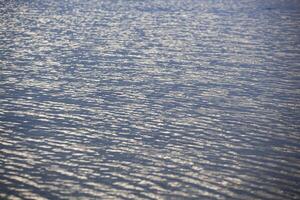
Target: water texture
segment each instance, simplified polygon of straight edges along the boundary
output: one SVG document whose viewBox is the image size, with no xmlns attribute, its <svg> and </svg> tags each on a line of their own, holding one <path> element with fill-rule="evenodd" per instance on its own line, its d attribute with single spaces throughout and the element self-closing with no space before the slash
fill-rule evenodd
<svg viewBox="0 0 300 200">
<path fill-rule="evenodd" d="M 129 0 L 0 0 L 0 198 L 5 199 L 273 199 L 300 199 L 300 68 L 300 2 L 296 0 L 148 0 L 141 1 Z"/>
</svg>

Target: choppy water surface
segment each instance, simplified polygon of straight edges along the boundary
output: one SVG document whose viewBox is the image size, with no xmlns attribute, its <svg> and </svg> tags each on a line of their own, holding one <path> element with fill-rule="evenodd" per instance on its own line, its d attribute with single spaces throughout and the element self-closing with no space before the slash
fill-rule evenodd
<svg viewBox="0 0 300 200">
<path fill-rule="evenodd" d="M 194 0 L 115 1 L 47 0 L 2 0 L 0 4 L 0 133 L 0 198 L 17 199 L 69 199 L 74 198 L 97 199 L 300 199 L 300 116 L 299 112 L 300 82 L 300 2 L 290 0 L 245 0 Z"/>
</svg>

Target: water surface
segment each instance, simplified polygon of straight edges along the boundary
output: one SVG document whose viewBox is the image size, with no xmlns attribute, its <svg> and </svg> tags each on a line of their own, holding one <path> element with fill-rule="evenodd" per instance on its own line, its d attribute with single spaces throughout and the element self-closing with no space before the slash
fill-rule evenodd
<svg viewBox="0 0 300 200">
<path fill-rule="evenodd" d="M 17 199 L 241 199 L 299 199 L 300 177 L 300 30 L 300 2 L 291 0 L 225 0 L 168 0 L 139 1 L 127 0 L 89 0 L 85 1 L 77 0 L 0 0 L 0 198 Z"/>
</svg>

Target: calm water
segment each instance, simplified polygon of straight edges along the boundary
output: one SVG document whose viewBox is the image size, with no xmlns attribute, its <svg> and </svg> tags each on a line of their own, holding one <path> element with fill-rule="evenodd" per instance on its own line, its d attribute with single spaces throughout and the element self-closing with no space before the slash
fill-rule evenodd
<svg viewBox="0 0 300 200">
<path fill-rule="evenodd" d="M 27 0 L 0 0 L 0 198 L 17 199 L 224 199 L 300 199 L 300 173 L 300 2 L 291 0 L 168 0 L 139 1 L 129 0 Z"/>
</svg>

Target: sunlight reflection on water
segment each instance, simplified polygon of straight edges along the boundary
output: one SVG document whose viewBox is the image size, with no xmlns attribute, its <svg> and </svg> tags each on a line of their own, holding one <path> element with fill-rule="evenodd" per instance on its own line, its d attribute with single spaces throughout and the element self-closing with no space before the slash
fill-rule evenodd
<svg viewBox="0 0 300 200">
<path fill-rule="evenodd" d="M 298 100 L 300 96 L 299 88 L 300 46 L 299 34 L 300 6 L 298 1 L 289 0 L 259 1 L 192 1 L 162 0 L 146 1 L 82 1 L 76 0 L 42 1 L 38 0 L 24 1 L 0 1 L 0 93 L 0 197 L 15 199 L 61 199 L 65 198 L 142 199 L 299 199 L 300 165 L 299 155 L 300 145 L 299 127 L 300 121 Z"/>
</svg>

